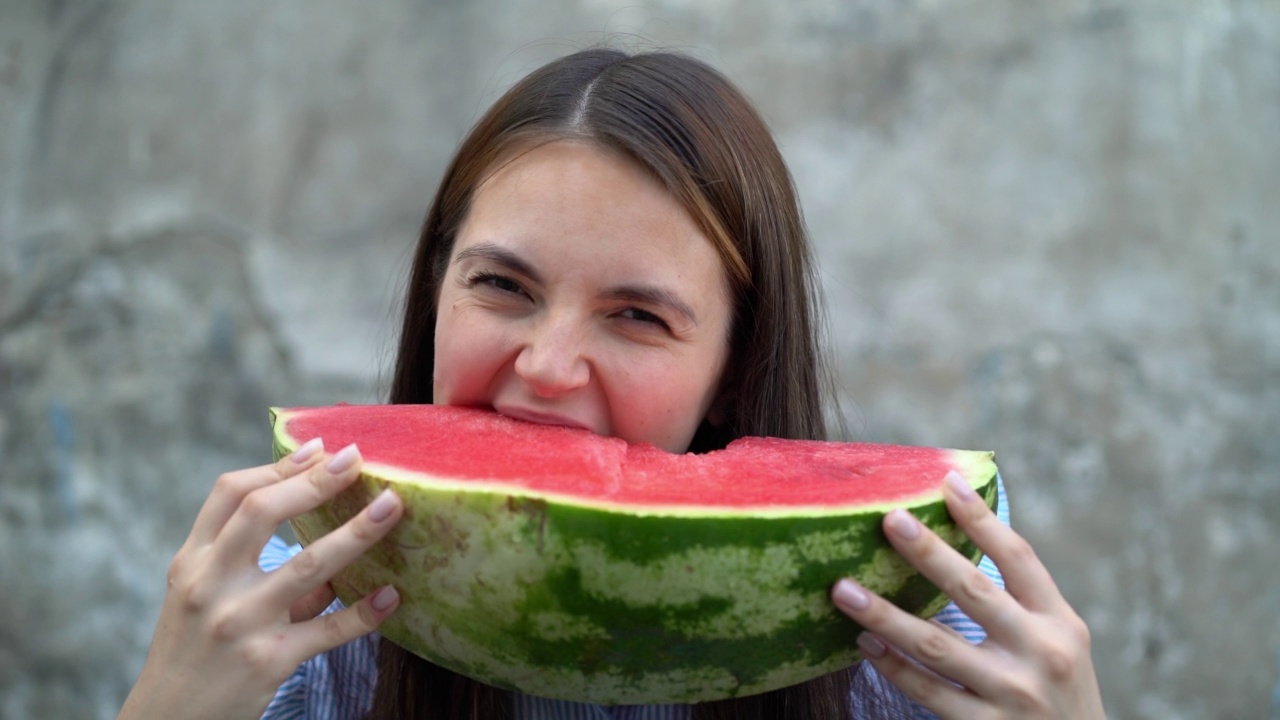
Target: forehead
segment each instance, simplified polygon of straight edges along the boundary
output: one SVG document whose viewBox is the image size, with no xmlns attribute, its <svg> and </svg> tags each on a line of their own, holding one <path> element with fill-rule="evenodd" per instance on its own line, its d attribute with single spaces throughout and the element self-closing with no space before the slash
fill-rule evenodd
<svg viewBox="0 0 1280 720">
<path fill-rule="evenodd" d="M 471 208 L 459 234 L 455 253 L 467 245 L 494 243 L 532 257 L 533 261 L 583 259 L 656 264 L 678 271 L 700 269 L 722 276 L 723 268 L 715 248 L 683 206 L 664 186 L 637 162 L 616 151 L 579 141 L 554 141 L 520 152 L 501 164 L 479 185 L 472 199 Z"/>
<path fill-rule="evenodd" d="M 532 212 L 537 216 L 557 212 L 565 215 L 565 221 L 584 220 L 608 213 L 617 218 L 631 217 L 635 221 L 664 222 L 686 220 L 693 224 L 683 206 L 639 163 L 617 151 L 585 141 L 561 140 L 536 145 L 518 152 L 496 165 L 478 187 L 472 201 L 472 211 L 492 219 L 500 213 L 529 213 L 543 207 L 547 213 Z"/>
</svg>

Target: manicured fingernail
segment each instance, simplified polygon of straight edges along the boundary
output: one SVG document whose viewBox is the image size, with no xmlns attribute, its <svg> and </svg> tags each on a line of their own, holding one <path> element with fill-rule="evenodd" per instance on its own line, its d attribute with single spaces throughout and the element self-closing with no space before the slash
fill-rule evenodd
<svg viewBox="0 0 1280 720">
<path fill-rule="evenodd" d="M 397 504 L 397 498 L 393 492 L 389 489 L 384 489 L 368 507 L 369 519 L 375 522 L 379 522 L 384 520 L 391 515 Z"/>
<path fill-rule="evenodd" d="M 978 495 L 965 479 L 958 473 L 954 471 L 950 471 L 946 476 L 945 481 L 952 489 L 957 499 L 967 502 L 976 499 Z"/>
<path fill-rule="evenodd" d="M 917 538 L 920 533 L 920 526 L 917 520 L 908 512 L 902 509 L 895 509 L 889 513 L 888 518 L 889 527 L 898 535 L 903 538 L 909 540 Z"/>
<path fill-rule="evenodd" d="M 393 607 L 398 602 L 399 598 L 397 590 L 392 586 L 386 586 L 378 591 L 371 599 L 371 605 L 374 610 L 379 612 L 383 612 Z"/>
<path fill-rule="evenodd" d="M 355 462 L 359 456 L 359 451 L 354 443 L 343 448 L 334 455 L 329 461 L 326 466 L 326 470 L 332 474 L 338 474 L 350 468 Z"/>
<path fill-rule="evenodd" d="M 856 643 L 866 656 L 877 659 L 883 657 L 887 651 L 887 647 L 879 639 L 869 632 L 862 632 L 857 638 Z"/>
<path fill-rule="evenodd" d="M 843 579 L 837 582 L 833 590 L 833 598 L 836 603 L 846 608 L 856 611 L 864 610 L 870 606 L 870 597 L 864 589 L 849 579 Z"/>
<path fill-rule="evenodd" d="M 323 443 L 322 439 L 317 437 L 308 441 L 301 446 L 290 455 L 290 460 L 295 463 L 299 464 L 304 462 L 311 458 L 315 453 L 323 448 Z"/>
</svg>

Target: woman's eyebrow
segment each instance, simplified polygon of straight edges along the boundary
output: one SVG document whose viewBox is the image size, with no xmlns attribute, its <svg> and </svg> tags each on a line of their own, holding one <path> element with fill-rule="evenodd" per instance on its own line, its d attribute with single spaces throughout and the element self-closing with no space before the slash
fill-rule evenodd
<svg viewBox="0 0 1280 720">
<path fill-rule="evenodd" d="M 541 283 L 542 279 L 532 265 L 512 251 L 492 243 L 480 243 L 459 252 L 453 263 L 457 264 L 469 258 L 480 258 L 496 263 L 524 276 L 535 282 Z"/>
<path fill-rule="evenodd" d="M 631 285 L 611 288 L 603 295 L 609 299 L 653 305 L 665 306 L 683 316 L 689 321 L 696 325 L 698 321 L 696 314 L 690 305 L 672 291 L 659 287 L 643 285 Z"/>
</svg>

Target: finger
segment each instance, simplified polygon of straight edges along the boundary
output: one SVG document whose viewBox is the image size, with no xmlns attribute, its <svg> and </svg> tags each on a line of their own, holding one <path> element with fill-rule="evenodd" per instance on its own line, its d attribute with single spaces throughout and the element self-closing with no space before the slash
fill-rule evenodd
<svg viewBox="0 0 1280 720">
<path fill-rule="evenodd" d="M 323 456 L 323 441 L 319 438 L 314 438 L 305 443 L 290 455 L 282 458 L 275 463 L 226 473 L 218 478 L 211 493 L 198 514 L 189 539 L 200 544 L 211 544 L 248 494 L 256 490 L 292 477 L 318 463 Z"/>
<path fill-rule="evenodd" d="M 980 697 L 921 666 L 880 638 L 869 632 L 864 632 L 857 640 L 865 658 L 878 672 L 912 700 L 928 709 L 941 718 L 969 718 L 980 717 L 985 705 Z"/>
<path fill-rule="evenodd" d="M 999 569 L 1004 580 L 1006 591 L 1026 608 L 1035 611 L 1057 611 L 1067 604 L 1051 575 L 1039 559 L 1029 542 L 999 520 L 987 505 L 957 473 L 948 473 L 944 493 L 948 510 L 959 526 L 984 554 L 990 557 Z M 957 604 L 967 610 L 957 599 Z"/>
<path fill-rule="evenodd" d="M 303 597 L 292 604 L 289 610 L 291 622 L 297 623 L 316 617 L 332 604 L 336 595 L 331 585 L 327 581 L 315 588 Z"/>
<path fill-rule="evenodd" d="M 395 526 L 403 512 L 403 503 L 390 489 L 384 491 L 362 511 L 342 526 L 320 538 L 271 574 L 260 588 L 260 602 L 265 607 L 293 606 L 297 601 L 313 592 L 317 586 L 324 585 L 341 570 L 349 565 L 380 540 Z"/>
<path fill-rule="evenodd" d="M 323 615 L 307 621 L 289 626 L 286 631 L 286 637 L 297 663 L 366 635 L 374 630 L 398 607 L 400 599 L 394 587 L 386 586 L 370 594 L 356 604 L 337 612 Z"/>
<path fill-rule="evenodd" d="M 886 514 L 884 525 L 886 535 L 896 550 L 913 566 L 932 582 L 971 619 L 983 627 L 990 636 L 1001 638 L 1015 636 L 1028 614 L 1012 596 L 1002 590 L 974 564 L 942 540 L 907 511 L 898 509 Z"/>
<path fill-rule="evenodd" d="M 860 643 L 872 633 L 885 642 L 889 643 L 937 674 L 973 688 L 981 694 L 990 689 L 981 649 L 971 644 L 961 635 L 941 628 L 935 623 L 911 615 L 864 588 L 852 580 L 846 579 L 837 582 L 832 591 L 832 598 L 838 608 L 868 631 L 859 638 Z"/>
<path fill-rule="evenodd" d="M 263 547 L 280 524 L 291 518 L 311 510 L 331 499 L 348 486 L 359 476 L 361 460 L 358 448 L 353 444 L 340 450 L 323 463 L 316 463 L 304 473 L 296 474 L 285 481 L 264 486 L 246 495 L 219 534 L 217 555 L 224 562 L 235 564 L 247 558 L 255 561 Z"/>
</svg>

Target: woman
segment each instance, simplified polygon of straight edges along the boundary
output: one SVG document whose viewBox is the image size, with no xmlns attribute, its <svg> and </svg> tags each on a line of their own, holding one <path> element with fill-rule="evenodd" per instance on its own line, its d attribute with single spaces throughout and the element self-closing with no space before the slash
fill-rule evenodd
<svg viewBox="0 0 1280 720">
<path fill-rule="evenodd" d="M 424 224 L 409 283 L 391 402 L 480 405 L 529 421 L 573 425 L 678 452 L 711 450 L 745 434 L 822 439 L 824 388 L 814 320 L 815 290 L 808 244 L 789 174 L 763 122 L 742 95 L 714 70 L 685 56 L 590 50 L 549 63 L 509 90 L 473 128 L 446 173 Z M 323 501 L 352 481 L 359 466 L 358 449 L 345 447 L 326 461 L 315 445 L 273 465 L 229 474 L 220 480 L 171 568 L 169 592 L 147 664 L 121 716 L 143 717 L 182 707 L 184 714 L 255 717 L 271 701 L 270 716 L 321 715 L 430 718 L 582 717 L 607 711 L 515 694 L 477 684 L 366 635 L 396 608 L 395 588 L 383 588 L 352 607 L 314 617 L 333 597 L 326 580 L 392 528 L 403 508 L 388 492 L 350 523 L 295 555 L 267 548 L 261 571 L 252 559 L 278 523 Z M 948 505 L 956 519 L 1006 575 L 1008 593 L 901 511 L 889 514 L 884 528 L 897 549 L 956 600 L 946 622 L 987 628 L 979 646 L 946 625 L 910 617 L 848 580 L 835 584 L 832 602 L 866 628 L 863 666 L 763 695 L 702 705 L 615 709 L 617 717 L 842 718 L 861 713 L 894 718 L 928 710 L 944 717 L 1025 716 L 1076 718 L 1103 716 L 1085 629 L 1023 541 L 957 485 L 947 485 Z"/>
</svg>

